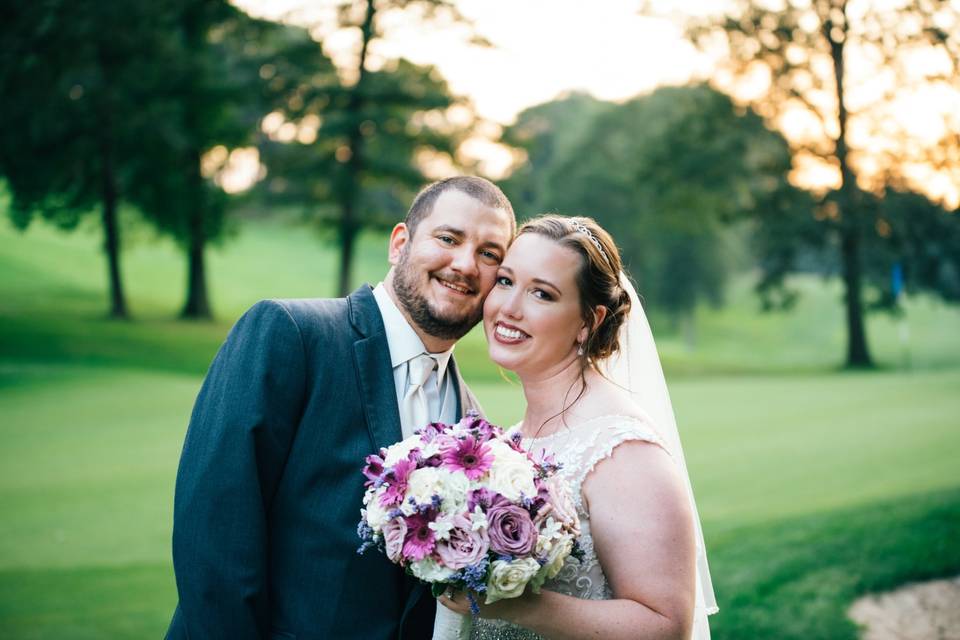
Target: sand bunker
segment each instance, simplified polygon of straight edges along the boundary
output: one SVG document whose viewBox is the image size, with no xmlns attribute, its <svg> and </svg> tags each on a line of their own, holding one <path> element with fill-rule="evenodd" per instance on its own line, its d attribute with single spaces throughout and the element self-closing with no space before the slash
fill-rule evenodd
<svg viewBox="0 0 960 640">
<path fill-rule="evenodd" d="M 851 619 L 863 626 L 862 640 L 960 640 L 960 576 L 950 579 L 907 585 L 891 592 L 862 597 L 855 602 L 849 611 Z"/>
</svg>

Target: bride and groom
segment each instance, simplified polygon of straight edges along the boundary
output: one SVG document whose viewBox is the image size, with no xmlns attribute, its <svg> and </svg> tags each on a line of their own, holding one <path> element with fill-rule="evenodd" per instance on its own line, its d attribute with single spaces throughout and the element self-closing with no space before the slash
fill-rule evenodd
<svg viewBox="0 0 960 640">
<path fill-rule="evenodd" d="M 570 562 L 541 592 L 483 607 L 470 635 L 475 638 L 709 638 L 706 615 L 715 609 L 701 533 L 669 399 L 650 330 L 611 237 L 590 219 L 543 215 L 517 229 L 511 204 L 497 187 L 482 178 L 458 177 L 431 184 L 416 197 L 403 223 L 394 227 L 389 244 L 390 272 L 377 288 L 362 287 L 345 299 L 275 300 L 258 303 L 237 322 L 212 364 L 196 402 L 184 444 L 176 485 L 173 550 L 179 600 L 167 638 L 445 638 L 469 607 L 463 594 L 431 598 L 430 591 L 379 554 L 357 555 L 356 524 L 364 490 L 359 464 L 368 453 L 397 442 L 430 421 L 454 422 L 478 405 L 462 378 L 452 354 L 454 343 L 482 319 L 492 361 L 520 377 L 527 405 L 519 430 L 527 448 L 555 455 L 572 489 L 581 520 L 583 560 Z"/>
</svg>

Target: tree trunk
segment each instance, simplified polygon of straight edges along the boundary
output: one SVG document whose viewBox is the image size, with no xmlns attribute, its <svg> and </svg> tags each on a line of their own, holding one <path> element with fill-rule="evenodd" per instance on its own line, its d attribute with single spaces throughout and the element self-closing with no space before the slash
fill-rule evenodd
<svg viewBox="0 0 960 640">
<path fill-rule="evenodd" d="M 341 221 L 339 238 L 341 247 L 340 269 L 338 285 L 338 290 L 340 297 L 345 296 L 350 293 L 351 288 L 350 275 L 356 237 L 359 230 L 354 226 L 345 224 L 345 219 Z"/>
<path fill-rule="evenodd" d="M 195 224 L 195 219 L 199 217 L 195 213 L 191 215 L 191 226 L 189 244 L 186 251 L 188 260 L 187 295 L 185 304 L 180 317 L 195 319 L 208 319 L 212 318 L 206 283 L 204 254 L 205 248 L 205 240 L 202 228 L 202 217 L 199 221 L 199 225 Z M 194 228 L 198 225 L 199 229 Z"/>
<path fill-rule="evenodd" d="M 844 82 L 844 46 L 848 29 L 846 18 L 846 0 L 842 0 L 838 7 L 844 19 L 842 24 L 837 24 L 831 19 L 824 20 L 824 35 L 829 41 L 834 68 L 838 109 L 839 135 L 836 142 L 835 154 L 841 171 L 841 183 L 837 202 L 840 216 L 841 256 L 845 294 L 847 333 L 848 338 L 846 368 L 868 368 L 873 366 L 867 342 L 862 294 L 862 267 L 861 244 L 862 228 L 859 192 L 853 172 L 849 164 L 847 138 L 848 113 L 845 105 Z M 835 37 L 834 27 L 839 27 L 843 35 L 839 39 Z"/>
<path fill-rule="evenodd" d="M 212 314 L 209 302 L 205 271 L 205 253 L 206 237 L 204 225 L 203 179 L 200 173 L 200 153 L 196 152 L 191 154 L 193 171 L 195 175 L 191 175 L 193 196 L 190 203 L 187 246 L 186 251 L 188 260 L 187 295 L 181 317 L 195 319 L 210 319 Z"/>
<path fill-rule="evenodd" d="M 860 238 L 858 233 L 846 233 L 842 232 L 841 243 L 845 289 L 846 316 L 848 340 L 846 366 L 850 368 L 868 368 L 874 366 L 867 345 L 862 299 L 862 282 Z"/>
<path fill-rule="evenodd" d="M 363 151 L 362 117 L 365 104 L 364 81 L 366 76 L 365 63 L 369 44 L 373 37 L 376 8 L 373 0 L 367 0 L 364 22 L 361 26 L 362 39 L 358 65 L 357 81 L 353 88 L 347 109 L 351 124 L 346 145 L 349 153 L 345 162 L 344 172 L 340 187 L 340 203 L 341 217 L 339 223 L 339 236 L 341 244 L 340 272 L 338 282 L 338 295 L 345 296 L 350 292 L 352 259 L 355 240 L 360 228 L 357 211 L 359 205 L 360 187 L 364 166 Z"/>
<path fill-rule="evenodd" d="M 111 148 L 107 140 L 101 140 L 101 156 L 103 177 L 102 190 L 102 220 L 104 232 L 104 249 L 108 262 L 108 269 L 110 300 L 110 317 L 121 319 L 129 318 L 121 276 L 119 258 L 120 243 L 117 211 L 118 199 L 118 192 Z"/>
</svg>

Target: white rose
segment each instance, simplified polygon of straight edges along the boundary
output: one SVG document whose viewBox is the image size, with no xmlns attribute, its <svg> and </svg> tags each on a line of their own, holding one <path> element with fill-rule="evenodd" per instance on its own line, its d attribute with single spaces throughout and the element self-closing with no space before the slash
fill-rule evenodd
<svg viewBox="0 0 960 640">
<path fill-rule="evenodd" d="M 412 573 L 418 578 L 424 581 L 432 583 L 448 581 L 456 572 L 440 565 L 436 560 L 428 556 L 422 560 L 413 562 L 409 565 Z"/>
<path fill-rule="evenodd" d="M 514 450 L 504 443 L 496 441 L 490 443 L 495 459 L 493 464 L 483 485 L 513 501 L 519 500 L 521 494 L 531 498 L 536 496 L 537 490 L 534 481 L 534 469 L 532 463 L 522 454 Z"/>
<path fill-rule="evenodd" d="M 486 605 L 502 599 L 519 597 L 530 579 L 540 570 L 540 565 L 534 558 L 524 558 L 508 562 L 499 559 L 492 563 L 490 575 L 487 584 Z"/>
<path fill-rule="evenodd" d="M 487 444 L 495 458 L 494 463 L 494 467 L 497 463 L 506 464 L 525 464 L 530 465 L 528 458 L 523 454 L 517 451 L 504 441 L 495 439 L 487 442 Z"/>
</svg>

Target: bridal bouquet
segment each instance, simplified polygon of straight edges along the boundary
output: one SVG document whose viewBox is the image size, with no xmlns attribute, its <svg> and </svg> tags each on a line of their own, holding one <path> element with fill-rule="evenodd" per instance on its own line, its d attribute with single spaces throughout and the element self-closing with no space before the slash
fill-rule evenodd
<svg viewBox="0 0 960 640">
<path fill-rule="evenodd" d="M 363 472 L 367 479 L 358 533 L 363 542 L 359 552 L 375 547 L 384 551 L 389 559 L 431 586 L 435 597 L 450 587 L 468 591 L 473 612 L 479 611 L 471 592 L 484 594 L 486 603 L 520 596 L 528 584 L 536 594 L 545 581 L 557 575 L 569 555 L 578 556 L 579 521 L 568 490 L 555 474 L 559 467 L 550 459 L 536 459 L 521 447 L 520 433 L 508 434 L 473 413 L 454 425 L 432 423 L 410 437 L 366 458 Z"/>
</svg>

